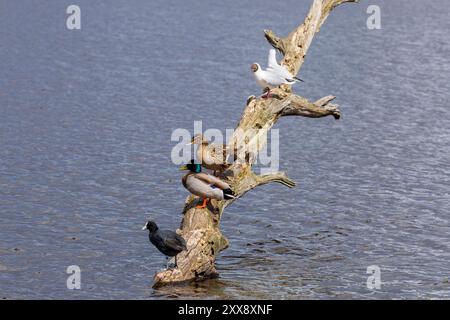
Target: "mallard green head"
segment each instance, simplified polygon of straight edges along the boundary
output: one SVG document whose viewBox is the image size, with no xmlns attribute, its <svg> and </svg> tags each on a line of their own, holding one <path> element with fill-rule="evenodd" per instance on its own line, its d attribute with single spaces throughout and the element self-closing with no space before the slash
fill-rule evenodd
<svg viewBox="0 0 450 320">
<path fill-rule="evenodd" d="M 188 164 L 180 167 L 180 170 L 188 170 L 195 173 L 200 173 L 201 171 L 201 165 L 195 163 L 195 159 L 194 161 L 192 158 L 191 163 Z"/>
</svg>

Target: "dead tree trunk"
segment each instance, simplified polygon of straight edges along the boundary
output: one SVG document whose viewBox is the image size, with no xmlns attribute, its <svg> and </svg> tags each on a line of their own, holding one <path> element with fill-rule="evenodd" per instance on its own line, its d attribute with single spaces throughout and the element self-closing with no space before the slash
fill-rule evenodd
<svg viewBox="0 0 450 320">
<path fill-rule="evenodd" d="M 220 230 L 220 220 L 224 209 L 234 201 L 250 190 L 260 185 L 272 182 L 278 182 L 290 188 L 295 186 L 295 182 L 288 178 L 284 172 L 280 172 L 263 175 L 258 175 L 253 172 L 251 163 L 243 164 L 235 163 L 230 170 L 231 174 L 226 177 L 237 197 L 233 200 L 223 201 L 212 200 L 205 209 L 195 208 L 199 198 L 190 195 L 186 200 L 180 230 L 181 235 L 187 240 L 188 250 L 180 253 L 177 258 L 177 268 L 164 270 L 156 274 L 154 278 L 154 287 L 172 283 L 190 280 L 200 280 L 216 276 L 215 260 L 217 255 L 228 246 L 228 241 Z M 247 132 L 257 128 L 256 136 L 249 137 L 251 141 L 244 141 L 248 144 L 254 144 L 249 148 L 258 152 L 265 146 L 265 136 L 280 117 L 287 116 L 300 116 L 316 118 L 332 115 L 335 119 L 340 119 L 340 111 L 337 105 L 332 103 L 334 96 L 327 96 L 311 103 L 306 99 L 292 93 L 290 85 L 283 85 L 282 87 L 271 91 L 273 95 L 268 99 L 257 98 L 253 96 L 249 98 L 237 128 L 237 132 Z M 304 61 L 305 56 L 314 36 L 318 31 L 332 10 L 338 5 L 348 2 L 357 2 L 357 0 L 314 0 L 305 21 L 285 38 L 278 38 L 272 31 L 266 30 L 265 36 L 269 43 L 283 54 L 284 58 L 281 64 L 286 66 L 294 75 L 298 73 Z M 234 136 L 234 141 L 238 141 L 241 137 Z"/>
</svg>

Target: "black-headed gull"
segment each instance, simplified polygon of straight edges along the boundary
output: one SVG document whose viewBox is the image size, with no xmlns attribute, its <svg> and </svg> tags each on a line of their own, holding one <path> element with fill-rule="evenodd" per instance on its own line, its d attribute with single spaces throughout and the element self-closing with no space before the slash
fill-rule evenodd
<svg viewBox="0 0 450 320">
<path fill-rule="evenodd" d="M 257 83 L 264 89 L 268 88 L 269 89 L 265 97 L 269 97 L 270 89 L 277 87 L 283 84 L 293 84 L 300 81 L 302 82 L 304 81 L 294 76 L 284 67 L 277 63 L 276 56 L 276 50 L 272 48 L 269 52 L 268 61 L 268 66 L 266 70 L 263 70 L 258 63 L 252 64 L 251 69 L 254 74 Z"/>
</svg>

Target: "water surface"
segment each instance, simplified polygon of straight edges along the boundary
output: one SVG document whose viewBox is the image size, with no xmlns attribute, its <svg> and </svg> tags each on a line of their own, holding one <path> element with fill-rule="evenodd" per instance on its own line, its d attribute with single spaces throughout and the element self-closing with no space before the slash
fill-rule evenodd
<svg viewBox="0 0 450 320">
<path fill-rule="evenodd" d="M 450 163 L 450 125 L 448 109 L 450 86 L 450 25 L 448 1 L 370 1 L 382 7 L 382 30 L 367 30 L 367 2 L 337 8 L 315 39 L 300 74 L 306 82 L 296 87 L 296 92 L 312 100 L 333 93 L 343 112 L 342 120 L 293 118 L 279 120 L 281 167 L 299 184 L 295 190 L 272 184 L 254 190 L 226 210 L 221 226 L 231 245 L 217 260 L 220 278 L 192 286 L 152 290 L 152 274 L 163 267 L 166 259 L 148 244 L 147 234 L 139 229 L 150 216 L 164 228 L 178 228 L 184 199 L 187 194 L 180 182 L 180 173 L 170 159 L 172 131 L 177 128 L 193 129 L 193 120 L 203 120 L 204 128 L 233 128 L 239 119 L 247 97 L 260 92 L 248 69 L 255 60 L 265 65 L 268 48 L 261 30 L 269 28 L 284 36 L 304 19 L 311 1 L 243 1 L 235 2 L 138 0 L 106 1 L 77 0 L 82 12 L 82 30 L 69 32 L 65 25 L 67 1 L 1 1 L 0 7 L 0 298 L 126 299 L 183 298 L 329 299 L 344 298 L 450 298 Z M 68 265 L 79 265 L 82 271 L 82 290 L 67 290 L 65 272 Z M 367 267 L 373 265 L 381 267 L 382 288 L 374 292 L 366 289 Z"/>
</svg>

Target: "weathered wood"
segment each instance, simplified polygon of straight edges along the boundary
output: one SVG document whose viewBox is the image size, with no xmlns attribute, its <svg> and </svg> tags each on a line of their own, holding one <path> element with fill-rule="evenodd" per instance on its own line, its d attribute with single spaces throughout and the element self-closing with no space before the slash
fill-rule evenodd
<svg viewBox="0 0 450 320">
<path fill-rule="evenodd" d="M 273 182 L 278 182 L 290 188 L 295 187 L 295 182 L 288 178 L 284 172 L 278 172 L 265 175 L 257 175 L 252 170 L 252 164 L 247 162 L 237 162 L 230 167 L 226 176 L 221 177 L 227 179 L 236 195 L 236 199 L 225 201 L 211 200 L 205 209 L 194 208 L 200 199 L 191 195 L 186 199 L 181 226 L 179 232 L 187 241 L 188 250 L 177 255 L 177 268 L 160 271 L 154 277 L 154 287 L 173 283 L 194 280 L 200 280 L 217 276 L 215 260 L 219 252 L 227 248 L 229 242 L 220 230 L 220 220 L 224 209 L 229 205 L 257 186 Z M 281 116 L 299 116 L 315 118 L 332 116 L 336 119 L 340 119 L 340 111 L 338 105 L 332 103 L 334 96 L 326 96 L 314 102 L 310 102 L 306 99 L 292 93 L 290 86 L 284 85 L 280 88 L 271 90 L 271 98 L 267 99 L 259 98 L 253 96 L 249 98 L 233 137 L 233 143 L 239 148 L 244 145 L 247 150 L 251 150 L 253 158 L 265 146 L 267 133 Z M 337 6 L 346 2 L 357 2 L 357 0 L 314 0 L 305 21 L 285 38 L 278 38 L 272 31 L 266 30 L 265 37 L 272 46 L 280 51 L 285 56 L 281 63 L 294 74 L 298 74 L 314 36 L 319 30 L 331 11 Z M 242 133 L 253 133 L 244 140 Z"/>
</svg>

